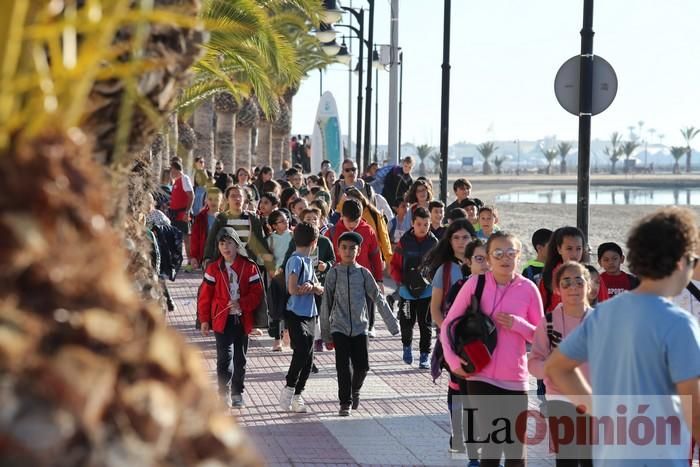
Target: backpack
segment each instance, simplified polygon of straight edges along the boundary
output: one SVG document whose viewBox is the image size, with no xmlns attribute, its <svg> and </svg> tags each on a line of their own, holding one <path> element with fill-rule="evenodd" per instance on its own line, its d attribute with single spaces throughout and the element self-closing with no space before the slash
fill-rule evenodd
<svg viewBox="0 0 700 467">
<path fill-rule="evenodd" d="M 423 274 L 421 265 L 423 258 L 419 256 L 410 256 L 404 258 L 403 270 L 403 284 L 414 298 L 419 299 L 430 283 Z"/>
<path fill-rule="evenodd" d="M 443 302 L 444 302 L 444 306 L 445 314 L 451 308 L 457 296 L 465 282 L 470 278 L 468 277 L 463 277 L 453 284 L 449 289 L 445 295 Z"/>
<path fill-rule="evenodd" d="M 700 301 L 700 290 L 694 283 L 690 282 L 689 282 L 686 288 L 696 300 Z"/>
<path fill-rule="evenodd" d="M 160 269 L 159 273 L 166 276 L 169 280 L 174 281 L 176 276 L 180 269 L 183 261 L 183 255 L 182 251 L 183 245 L 183 234 L 179 229 L 171 225 L 154 225 L 152 230 L 156 238 L 160 255 Z"/>
<path fill-rule="evenodd" d="M 290 296 L 287 289 L 286 278 L 286 274 L 282 273 L 272 278 L 269 282 L 269 297 L 267 311 L 268 316 L 271 321 L 275 321 L 283 319 Z M 304 262 L 302 260 L 299 277 L 304 275 Z"/>
<path fill-rule="evenodd" d="M 386 178 L 388 174 L 392 172 L 396 168 L 401 168 L 397 165 L 388 165 L 382 167 L 378 169 L 375 175 L 375 178 L 370 184 L 376 193 L 383 193 Z"/>
<path fill-rule="evenodd" d="M 467 309 L 463 315 L 453 321 L 448 329 L 448 336 L 450 336 L 450 344 L 457 355 L 467 363 L 461 366 L 465 372 L 469 374 L 480 372 L 489 364 L 497 344 L 497 329 L 492 319 L 481 311 L 480 302 L 485 283 L 485 275 L 479 275 L 475 292 Z"/>
</svg>

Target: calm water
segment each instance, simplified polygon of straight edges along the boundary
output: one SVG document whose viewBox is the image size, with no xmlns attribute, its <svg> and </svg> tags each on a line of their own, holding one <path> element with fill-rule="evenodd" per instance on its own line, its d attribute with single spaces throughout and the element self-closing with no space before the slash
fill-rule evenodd
<svg viewBox="0 0 700 467">
<path fill-rule="evenodd" d="M 680 188 L 604 187 L 591 187 L 590 196 L 590 204 L 596 205 L 700 205 L 700 188 Z M 501 195 L 496 198 L 497 202 L 556 204 L 577 204 L 576 188 L 555 188 L 532 191 L 513 192 Z"/>
</svg>

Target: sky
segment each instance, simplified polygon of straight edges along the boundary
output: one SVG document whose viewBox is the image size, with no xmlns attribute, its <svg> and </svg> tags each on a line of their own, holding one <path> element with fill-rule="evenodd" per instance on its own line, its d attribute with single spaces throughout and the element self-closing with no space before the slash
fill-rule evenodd
<svg viewBox="0 0 700 467">
<path fill-rule="evenodd" d="M 554 77 L 561 64 L 580 52 L 583 0 L 454 0 L 451 14 L 451 73 L 449 143 L 466 142 L 479 143 L 489 140 L 535 140 L 554 135 L 560 140 L 577 141 L 579 119 L 565 111 L 558 103 L 554 94 Z M 680 128 L 700 125 L 700 0 L 598 0 L 594 6 L 594 54 L 606 59 L 615 70 L 618 78 L 618 91 L 612 106 L 592 119 L 592 137 L 606 141 L 615 130 L 627 136 L 632 125 L 639 134 L 638 124 L 643 121 L 642 135 L 650 144 L 683 145 Z M 399 21 L 399 43 L 404 54 L 402 142 L 439 146 L 443 25 L 443 2 L 439 0 L 400 0 Z M 320 92 L 319 72 L 314 71 L 304 80 L 293 104 L 293 134 L 311 134 Z M 347 132 L 348 108 L 348 65 L 334 64 L 323 73 L 323 91 L 331 91 L 336 97 L 343 135 Z M 386 144 L 388 133 L 389 72 L 379 71 L 379 144 Z M 389 44 L 390 0 L 375 0 L 375 44 Z M 352 133 L 355 134 L 357 76 L 352 74 Z M 344 6 L 367 7 L 368 2 L 360 0 L 344 0 Z M 355 67 L 359 44 L 351 44 Z M 348 24 L 351 15 L 346 14 L 341 22 Z"/>
</svg>

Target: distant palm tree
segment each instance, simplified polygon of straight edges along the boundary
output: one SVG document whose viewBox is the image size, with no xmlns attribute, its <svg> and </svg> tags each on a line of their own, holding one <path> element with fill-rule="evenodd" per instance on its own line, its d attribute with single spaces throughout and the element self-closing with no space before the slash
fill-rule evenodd
<svg viewBox="0 0 700 467">
<path fill-rule="evenodd" d="M 496 173 L 501 175 L 502 171 L 502 166 L 505 161 L 506 161 L 506 157 L 504 156 L 496 156 L 494 159 L 494 164 L 496 168 Z"/>
<path fill-rule="evenodd" d="M 481 144 L 476 148 L 479 153 L 484 159 L 483 168 L 483 174 L 491 174 L 493 171 L 489 162 L 489 158 L 493 155 L 498 148 L 493 142 L 486 142 Z"/>
<path fill-rule="evenodd" d="M 420 175 L 425 175 L 425 159 L 432 153 L 434 148 L 431 145 L 423 144 L 416 147 L 417 155 L 420 161 L 419 171 Z"/>
<path fill-rule="evenodd" d="M 441 161 L 441 156 L 439 152 L 435 151 L 433 151 L 427 158 L 427 159 L 431 164 L 433 168 L 433 172 L 439 174 L 441 169 L 440 163 Z"/>
<path fill-rule="evenodd" d="M 691 126 L 681 129 L 682 136 L 685 140 L 686 144 L 686 149 L 687 153 L 686 160 L 686 172 L 689 173 L 691 172 L 691 160 L 692 150 L 690 144 L 693 138 L 699 133 L 700 133 L 700 129 L 697 129 Z"/>
<path fill-rule="evenodd" d="M 560 142 L 557 147 L 558 152 L 561 159 L 560 168 L 560 173 L 564 175 L 567 171 L 567 167 L 566 158 L 568 154 L 572 148 L 572 144 L 567 142 Z"/>
<path fill-rule="evenodd" d="M 610 159 L 611 163 L 611 174 L 616 174 L 616 165 L 622 153 L 619 147 L 614 149 L 610 146 L 604 148 L 604 154 Z"/>
<path fill-rule="evenodd" d="M 635 140 L 625 142 L 621 145 L 620 149 L 625 156 L 624 172 L 627 173 L 629 172 L 630 164 L 630 160 L 633 152 L 639 147 L 639 143 Z"/>
<path fill-rule="evenodd" d="M 557 158 L 559 153 L 556 148 L 550 148 L 546 149 L 541 145 L 540 150 L 544 156 L 547 161 L 548 165 L 546 171 L 547 174 L 550 175 L 552 174 L 552 167 L 553 161 Z"/>
<path fill-rule="evenodd" d="M 680 168 L 679 161 L 683 156 L 683 155 L 687 154 L 687 148 L 678 146 L 672 146 L 670 149 L 670 153 L 674 160 L 675 161 L 673 169 L 673 174 L 681 174 Z"/>
</svg>

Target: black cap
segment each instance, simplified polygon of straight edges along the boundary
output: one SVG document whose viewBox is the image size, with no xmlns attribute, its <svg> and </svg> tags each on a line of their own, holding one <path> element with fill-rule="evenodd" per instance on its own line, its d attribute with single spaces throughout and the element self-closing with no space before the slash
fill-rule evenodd
<svg viewBox="0 0 700 467">
<path fill-rule="evenodd" d="M 363 240 L 362 236 L 356 232 L 352 231 L 347 231 L 340 235 L 338 242 L 339 243 L 342 241 L 351 241 L 357 244 L 357 245 L 361 245 Z"/>
</svg>

